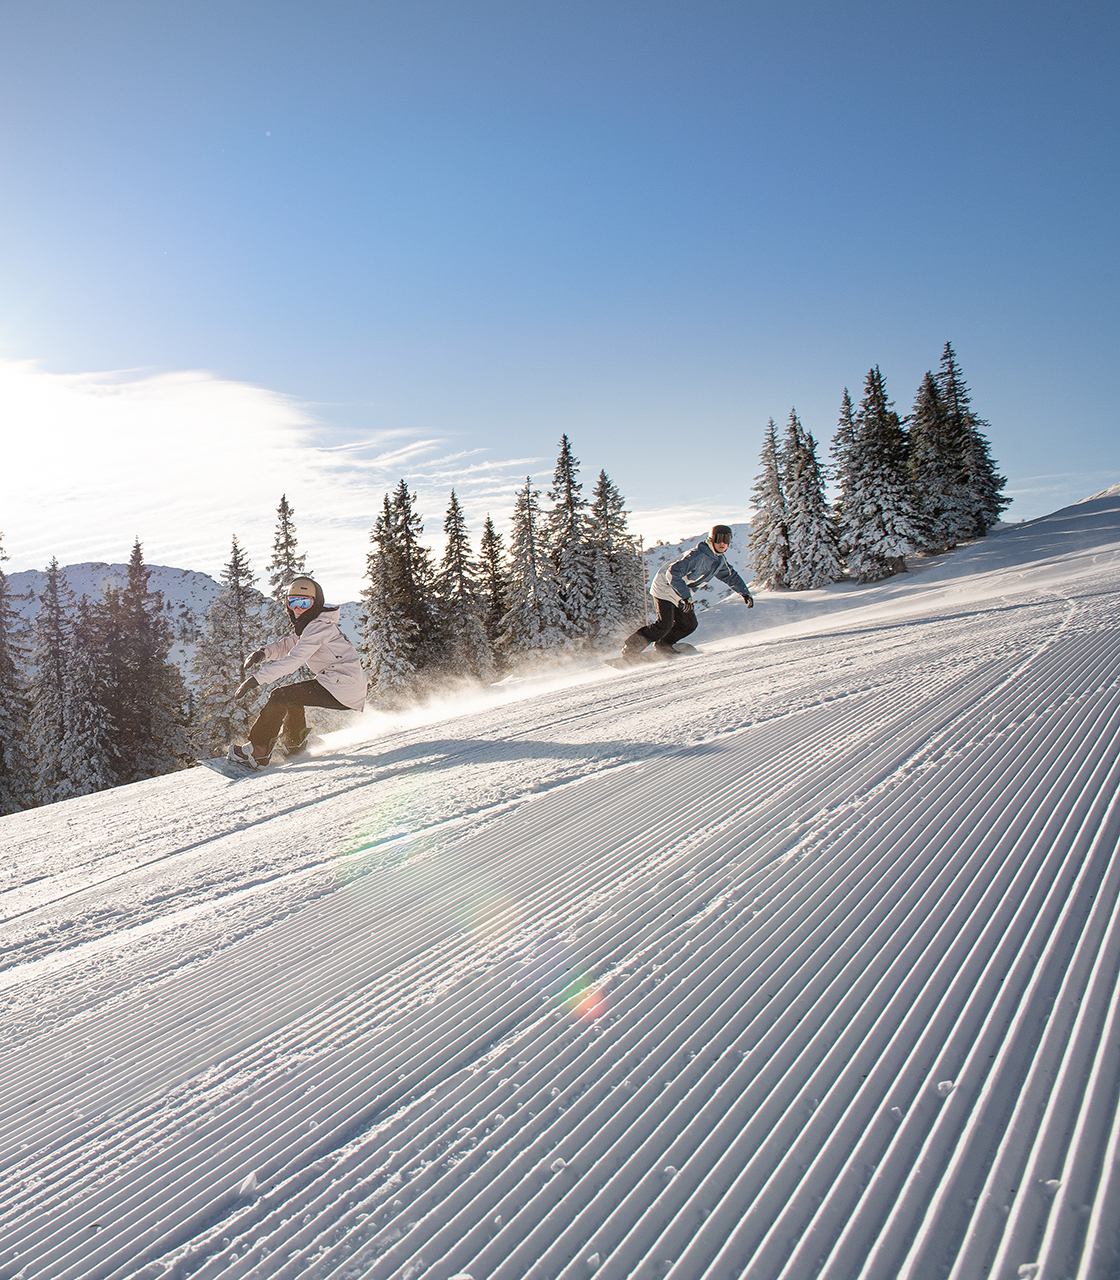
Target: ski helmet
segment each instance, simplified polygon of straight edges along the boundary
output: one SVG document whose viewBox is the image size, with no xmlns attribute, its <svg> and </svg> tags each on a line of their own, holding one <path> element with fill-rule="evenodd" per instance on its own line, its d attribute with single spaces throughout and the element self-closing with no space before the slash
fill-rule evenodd
<svg viewBox="0 0 1120 1280">
<path fill-rule="evenodd" d="M 712 543 L 723 542 L 730 545 L 732 541 L 732 531 L 730 527 L 724 524 L 717 524 L 712 528 L 711 535 Z"/>
<path fill-rule="evenodd" d="M 284 593 L 285 597 L 292 596 L 308 596 L 315 602 L 319 602 L 323 599 L 320 585 L 309 577 L 298 577 L 287 586 Z"/>
</svg>

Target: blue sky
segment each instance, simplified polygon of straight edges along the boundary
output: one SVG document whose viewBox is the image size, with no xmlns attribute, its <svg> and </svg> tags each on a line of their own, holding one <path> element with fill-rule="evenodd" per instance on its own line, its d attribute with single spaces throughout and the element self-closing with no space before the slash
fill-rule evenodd
<svg viewBox="0 0 1120 1280">
<path fill-rule="evenodd" d="M 502 523 L 526 474 L 547 489 L 562 431 L 570 435 L 589 491 L 601 466 L 619 483 L 645 536 L 672 540 L 718 519 L 745 519 L 765 421 L 797 412 L 826 446 L 842 394 L 878 362 L 901 411 L 951 339 L 1015 499 L 1009 518 L 1033 517 L 1120 480 L 1117 410 L 1118 7 L 1102 3 L 548 3 L 55 2 L 3 5 L 0 90 L 0 405 L 24 484 L 0 506 L 9 571 L 59 560 L 123 560 L 138 534 L 151 560 L 217 571 L 235 532 L 263 569 L 280 491 L 294 503 L 303 544 L 335 595 L 357 594 L 369 527 L 385 490 L 406 477 L 437 540 L 450 486 L 459 491 L 476 532 L 487 509 Z"/>
</svg>

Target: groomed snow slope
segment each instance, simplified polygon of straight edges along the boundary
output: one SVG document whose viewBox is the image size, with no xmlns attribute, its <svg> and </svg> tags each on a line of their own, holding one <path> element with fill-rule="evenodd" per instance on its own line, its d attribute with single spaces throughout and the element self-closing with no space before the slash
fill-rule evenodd
<svg viewBox="0 0 1120 1280">
<path fill-rule="evenodd" d="M 1120 1273 L 1119 1012 L 1120 498 L 1108 497 L 1005 532 L 903 581 L 818 594 L 828 615 L 767 631 L 767 597 L 702 657 L 627 673 L 587 665 L 398 722 L 369 716 L 319 758 L 234 782 L 203 768 L 1 820 L 5 874 L 0 1079 L 0 1277 L 538 1278 L 863 1277 L 1108 1277 Z"/>
</svg>

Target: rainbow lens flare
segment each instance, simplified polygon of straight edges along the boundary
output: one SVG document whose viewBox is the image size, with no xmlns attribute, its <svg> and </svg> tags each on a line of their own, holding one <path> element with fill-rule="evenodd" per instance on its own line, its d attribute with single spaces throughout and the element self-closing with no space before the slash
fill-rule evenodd
<svg viewBox="0 0 1120 1280">
<path fill-rule="evenodd" d="M 559 998 L 560 1005 L 573 1016 L 588 1021 L 593 1021 L 606 1012 L 606 996 L 601 986 L 590 974 L 579 974 L 565 988 Z"/>
<path fill-rule="evenodd" d="M 478 869 L 471 869 L 454 855 L 415 830 L 416 798 L 423 783 L 415 774 L 395 779 L 385 787 L 377 808 L 355 824 L 345 847 L 335 859 L 335 883 L 348 894 L 354 910 L 376 915 L 386 892 L 398 898 L 403 888 L 413 905 L 434 913 L 470 941 L 471 948 L 485 954 L 489 961 L 505 966 L 512 982 L 579 1021 L 593 1022 L 608 1011 L 604 986 L 573 953 L 561 931 L 539 930 L 525 906 Z"/>
</svg>

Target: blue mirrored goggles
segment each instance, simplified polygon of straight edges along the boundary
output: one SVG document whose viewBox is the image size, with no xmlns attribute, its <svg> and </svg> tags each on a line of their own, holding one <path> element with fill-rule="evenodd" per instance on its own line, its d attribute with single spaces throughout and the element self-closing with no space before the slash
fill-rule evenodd
<svg viewBox="0 0 1120 1280">
<path fill-rule="evenodd" d="M 294 609 L 306 609 L 311 607 L 313 603 L 313 598 L 306 596 L 288 596 L 287 601 L 288 607 Z"/>
</svg>

